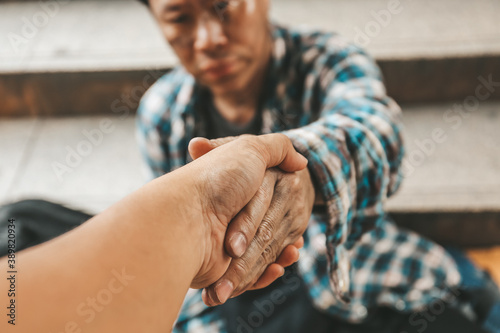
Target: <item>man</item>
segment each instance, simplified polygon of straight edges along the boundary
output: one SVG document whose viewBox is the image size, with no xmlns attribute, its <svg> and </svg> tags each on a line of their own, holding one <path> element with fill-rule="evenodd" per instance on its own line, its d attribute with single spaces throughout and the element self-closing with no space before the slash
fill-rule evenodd
<svg viewBox="0 0 500 333">
<path fill-rule="evenodd" d="M 298 332 L 306 330 L 320 332 L 348 323 L 363 325 L 383 316 L 381 311 L 388 309 L 392 318 L 422 309 L 437 299 L 452 300 L 449 306 L 457 310 L 461 303 L 453 292 L 463 279 L 455 261 L 441 246 L 396 226 L 384 212 L 384 203 L 400 186 L 403 152 L 399 107 L 386 94 L 378 68 L 366 53 L 335 34 L 292 30 L 268 22 L 269 0 L 151 0 L 149 5 L 165 37 L 180 60 L 181 65 L 159 79 L 145 95 L 138 110 L 138 138 L 148 164 L 156 177 L 176 169 L 202 153 L 188 154 L 187 144 L 195 135 L 211 138 L 278 132 L 286 134 L 299 152 L 309 160 L 308 169 L 289 176 L 274 170 L 269 170 L 257 194 L 232 222 L 226 236 L 226 249 L 233 259 L 225 275 L 210 287 L 187 298 L 177 326 L 178 331 L 195 332 L 271 332 L 275 331 Z M 255 286 L 258 277 L 286 246 L 293 243 L 299 233 L 305 229 L 305 244 L 296 272 L 300 282 L 287 296 L 289 301 L 269 303 L 273 298 L 273 289 L 283 291 L 287 283 L 276 284 L 253 296 L 264 300 L 268 306 L 264 311 L 250 298 L 227 299 Z M 291 314 L 273 315 L 279 305 Z M 404 327 L 401 321 L 409 322 L 406 316 L 391 328 Z M 202 299 L 209 305 L 225 304 L 214 308 L 203 307 Z M 388 329 L 390 323 L 384 322 L 378 326 Z"/>
</svg>

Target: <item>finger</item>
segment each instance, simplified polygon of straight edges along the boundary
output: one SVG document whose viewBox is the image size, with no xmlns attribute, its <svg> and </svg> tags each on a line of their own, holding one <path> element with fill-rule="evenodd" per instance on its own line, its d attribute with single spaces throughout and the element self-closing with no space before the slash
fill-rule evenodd
<svg viewBox="0 0 500 333">
<path fill-rule="evenodd" d="M 308 162 L 306 158 L 296 151 L 287 135 L 277 133 L 257 136 L 249 135 L 243 135 L 239 137 L 227 137 L 209 140 L 204 138 L 195 138 L 191 140 L 188 149 L 193 159 L 197 158 L 213 149 L 233 141 L 239 140 L 241 144 L 254 149 L 258 153 L 260 154 L 268 168 L 276 166 L 280 167 L 284 171 L 292 172 L 301 170 L 306 167 Z"/>
<path fill-rule="evenodd" d="M 270 206 L 274 191 L 274 186 L 276 182 L 276 174 L 272 170 L 268 170 L 260 187 L 256 194 L 251 200 L 238 214 L 230 223 L 225 235 L 225 248 L 229 255 L 234 258 L 240 258 L 245 252 L 248 245 L 255 235 L 257 230 Z"/>
<path fill-rule="evenodd" d="M 225 138 L 214 139 L 210 140 L 202 137 L 198 137 L 194 138 L 189 142 L 188 149 L 189 153 L 193 160 L 194 160 L 204 155 L 210 151 L 220 146 L 235 140 L 237 137 L 230 136 Z"/>
<path fill-rule="evenodd" d="M 285 220 L 285 216 L 289 209 L 289 203 L 284 196 L 274 195 L 268 210 L 258 228 L 255 236 L 244 255 L 237 259 L 232 260 L 227 270 L 222 277 L 211 286 L 207 288 L 207 292 L 212 300 L 217 304 L 222 304 L 232 295 L 246 289 L 251 286 L 250 282 L 255 281 L 260 277 L 268 265 L 275 262 L 284 247 L 290 243 L 284 244 L 285 241 L 291 242 L 296 240 L 299 236 L 293 240 L 288 239 L 290 233 L 289 229 L 290 221 Z"/>
<path fill-rule="evenodd" d="M 192 159 L 195 160 L 200 157 L 207 153 L 211 150 L 213 149 L 209 143 L 209 140 L 205 139 L 206 138 L 196 137 L 198 138 L 194 138 L 189 142 L 188 149 L 189 153 Z"/>
<path fill-rule="evenodd" d="M 204 303 L 208 306 L 212 306 L 212 303 L 208 298 L 207 290 L 205 289 L 203 289 L 202 292 L 202 299 Z"/>
<path fill-rule="evenodd" d="M 304 239 L 302 235 L 293 245 L 298 249 L 302 248 L 304 245 Z"/>
<path fill-rule="evenodd" d="M 283 276 L 285 271 L 283 267 L 278 264 L 274 263 L 270 265 L 269 265 L 261 276 L 257 281 L 249 290 L 261 289 L 266 287 L 282 276 Z"/>
<path fill-rule="evenodd" d="M 247 252 L 240 258 L 232 260 L 225 274 L 216 282 L 206 289 L 210 299 L 214 301 L 216 305 L 222 304 L 232 295 L 236 295 L 248 289 L 264 272 L 268 265 L 272 263 L 276 260 L 279 248 L 279 243 L 273 239 L 263 250 L 260 241 L 253 241 L 248 248 Z M 255 239 L 259 239 L 260 227 L 257 233 Z"/>
<path fill-rule="evenodd" d="M 278 133 L 272 133 L 274 134 L 261 135 L 256 137 L 259 144 L 256 148 L 257 150 L 264 158 L 267 168 L 277 166 L 285 171 L 292 172 L 298 171 L 304 169 L 307 165 L 307 159 L 296 151 L 290 140 L 286 135 Z M 243 139 L 246 136 L 242 136 Z"/>
<path fill-rule="evenodd" d="M 202 291 L 202 299 L 204 303 L 208 306 L 216 306 L 217 304 L 211 297 L 209 293 L 208 292 L 207 288 L 204 288 Z"/>
<path fill-rule="evenodd" d="M 283 267 L 287 267 L 298 261 L 300 255 L 299 254 L 299 250 L 293 245 L 288 245 L 283 251 L 278 258 L 276 262 L 276 264 L 277 264 Z"/>
<path fill-rule="evenodd" d="M 287 267 L 298 261 L 299 257 L 299 252 L 297 248 L 293 245 L 288 245 L 283 251 L 277 261 L 268 266 L 262 274 L 252 286 L 249 290 L 261 289 L 266 287 L 284 274 L 284 267 Z M 240 292 L 232 295 L 231 298 L 239 295 L 245 291 Z"/>
</svg>

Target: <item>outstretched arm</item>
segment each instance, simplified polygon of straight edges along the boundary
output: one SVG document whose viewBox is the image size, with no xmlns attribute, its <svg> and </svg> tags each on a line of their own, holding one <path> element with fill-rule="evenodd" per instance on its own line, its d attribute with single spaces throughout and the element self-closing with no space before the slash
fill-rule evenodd
<svg viewBox="0 0 500 333">
<path fill-rule="evenodd" d="M 187 290 L 190 286 L 199 288 L 211 284 L 225 272 L 230 261 L 223 248 L 224 237 L 228 223 L 252 198 L 262 182 L 266 169 L 275 166 L 291 172 L 303 169 L 307 161 L 295 152 L 289 140 L 283 135 L 275 134 L 261 137 L 245 137 L 217 149 L 185 167 L 153 181 L 74 230 L 55 239 L 18 253 L 18 277 L 22 283 L 16 299 L 19 316 L 15 329 L 19 332 L 135 332 L 139 331 L 162 332 L 171 329 Z M 0 288 L 8 290 L 9 280 L 1 279 Z M 5 318 L 0 324 L 1 332 L 10 327 Z M 7 293 L 2 293 L 2 304 L 7 304 Z M 7 260 L 4 256 L 0 261 L 1 267 L 6 267 Z"/>
<path fill-rule="evenodd" d="M 227 239 L 230 243 L 232 235 L 240 232 L 247 235 L 247 244 L 251 245 L 242 257 L 233 261 L 226 274 L 207 290 L 213 301 L 210 305 L 223 303 L 228 297 L 221 297 L 215 289 L 226 280 L 230 281 L 236 295 L 252 286 L 253 278 L 274 259 L 284 245 L 290 244 L 297 235 L 296 230 L 304 230 L 309 220 L 313 202 L 321 204 L 328 215 L 325 219 L 326 245 L 329 267 L 328 272 L 321 268 L 312 266 L 305 269 L 304 277 L 307 283 L 323 288 L 333 286 L 335 294 L 339 300 L 349 300 L 351 291 L 349 251 L 362 236 L 384 220 L 384 201 L 398 189 L 402 176 L 403 143 L 401 133 L 400 110 L 397 104 L 387 96 L 380 72 L 374 61 L 357 47 L 347 44 L 334 34 L 310 64 L 314 80 L 307 80 L 308 90 L 316 92 L 319 105 L 304 114 L 304 122 L 314 121 L 305 126 L 284 132 L 292 141 L 296 149 L 309 160 L 308 169 L 291 175 L 284 175 L 280 182 L 271 182 L 273 186 L 262 185 L 264 190 L 256 194 L 256 205 L 249 204 L 228 231 Z M 293 237 L 278 245 L 275 240 L 282 240 L 282 234 Z M 266 214 L 264 219 L 259 215 L 255 211 Z M 266 195 L 265 188 L 270 188 L 270 195 Z M 279 204 L 269 204 L 270 198 Z M 332 283 L 323 283 L 329 279 Z"/>
</svg>

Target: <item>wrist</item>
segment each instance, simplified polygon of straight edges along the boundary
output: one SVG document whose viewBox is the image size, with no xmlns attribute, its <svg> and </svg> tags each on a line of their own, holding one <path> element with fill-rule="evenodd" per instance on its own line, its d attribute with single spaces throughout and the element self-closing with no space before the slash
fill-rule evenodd
<svg viewBox="0 0 500 333">
<path fill-rule="evenodd" d="M 161 239 L 163 234 L 178 235 L 179 245 L 179 254 L 183 255 L 186 260 L 184 264 L 189 270 L 191 280 L 195 278 L 203 265 L 203 262 L 206 255 L 207 243 L 206 237 L 208 233 L 206 223 L 204 223 L 202 205 L 202 194 L 198 189 L 196 172 L 187 166 L 157 179 L 159 191 L 164 191 L 165 195 L 157 195 L 162 199 L 153 210 L 161 222 L 161 216 L 168 217 L 168 223 L 161 224 L 158 237 Z M 173 193 L 171 189 L 176 189 Z M 163 242 L 164 246 L 169 246 Z"/>
<path fill-rule="evenodd" d="M 313 180 L 308 168 L 304 168 L 306 169 L 300 171 L 302 175 L 304 182 L 305 185 L 306 183 L 307 193 L 307 197 L 308 201 L 310 204 L 311 208 L 313 207 L 318 197 L 316 191 Z"/>
</svg>

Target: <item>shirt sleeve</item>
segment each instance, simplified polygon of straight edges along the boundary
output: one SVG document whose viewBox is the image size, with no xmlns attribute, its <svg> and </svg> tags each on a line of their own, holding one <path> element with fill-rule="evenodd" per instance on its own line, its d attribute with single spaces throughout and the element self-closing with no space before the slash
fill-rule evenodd
<svg viewBox="0 0 500 333">
<path fill-rule="evenodd" d="M 168 81 L 168 76 L 164 76 L 157 81 L 144 95 L 140 101 L 137 113 L 136 126 L 136 137 L 141 154 L 147 166 L 146 177 L 150 180 L 161 176 L 170 170 L 169 161 L 169 147 L 167 141 L 170 135 L 171 129 L 169 118 L 169 105 L 171 105 L 170 96 L 172 93 L 172 86 Z"/>
<path fill-rule="evenodd" d="M 374 228 L 384 215 L 383 208 L 385 200 L 397 190 L 402 178 L 401 166 L 403 155 L 403 148 L 400 123 L 401 111 L 397 104 L 387 96 L 380 72 L 374 61 L 361 50 L 354 46 L 349 45 L 329 52 L 325 52 L 316 58 L 313 69 L 318 74 L 314 83 L 316 89 L 319 93 L 319 108 L 312 111 L 315 121 L 306 126 L 285 132 L 293 143 L 296 149 L 309 160 L 308 166 L 317 188 L 323 197 L 328 217 L 326 232 L 326 241 L 330 283 L 338 299 L 349 301 L 349 260 L 346 253 L 365 232 Z"/>
</svg>

